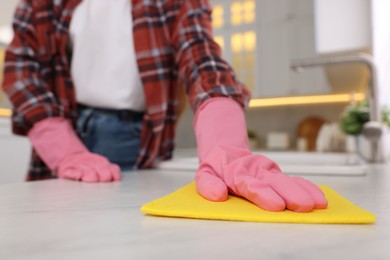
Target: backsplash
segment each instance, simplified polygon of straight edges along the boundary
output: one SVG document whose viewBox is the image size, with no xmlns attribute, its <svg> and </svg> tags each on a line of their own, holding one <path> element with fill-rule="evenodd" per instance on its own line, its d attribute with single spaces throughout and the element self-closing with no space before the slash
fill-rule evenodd
<svg viewBox="0 0 390 260">
<path fill-rule="evenodd" d="M 300 122 L 306 118 L 312 116 L 321 117 L 330 122 L 338 122 L 346 104 L 330 104 L 325 105 L 292 106 L 279 107 L 275 107 L 251 109 L 247 111 L 247 123 L 248 129 L 252 130 L 258 135 L 260 149 L 264 149 L 266 146 L 266 138 L 268 133 L 273 132 L 284 132 L 289 135 L 291 142 L 291 148 L 295 149 L 296 145 L 297 128 Z M 194 148 L 196 143 L 192 127 L 193 112 L 187 107 L 186 111 L 179 122 L 176 134 L 176 146 L 179 148 Z"/>
</svg>

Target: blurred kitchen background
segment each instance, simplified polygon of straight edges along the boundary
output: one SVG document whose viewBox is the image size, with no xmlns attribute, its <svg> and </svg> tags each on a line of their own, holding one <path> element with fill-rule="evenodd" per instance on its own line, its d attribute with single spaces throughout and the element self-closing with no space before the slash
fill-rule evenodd
<svg viewBox="0 0 390 260">
<path fill-rule="evenodd" d="M 371 59 L 376 68 L 378 93 L 377 98 L 378 106 L 383 107 L 390 104 L 390 30 L 388 26 L 390 18 L 386 10 L 390 10 L 390 1 L 374 0 L 212 0 L 213 8 L 213 23 L 215 39 L 221 46 L 224 58 L 233 66 L 239 79 L 249 87 L 253 96 L 247 116 L 247 122 L 250 135 L 257 137 L 257 149 L 300 150 L 334 150 L 343 149 L 336 145 L 332 147 L 330 139 L 318 140 L 321 130 L 338 128 L 343 113 L 349 104 L 357 103 L 369 97 L 371 78 L 370 66 L 360 60 Z M 191 111 L 187 110 L 179 125 L 178 134 L 178 147 L 193 147 L 195 143 L 191 127 Z M 331 60 L 335 58 L 354 60 L 357 56 L 358 63 L 352 61 L 324 66 L 309 66 L 303 69 L 292 68 L 292 64 L 307 60 Z"/>
<path fill-rule="evenodd" d="M 379 110 L 381 120 L 386 120 L 388 116 L 386 106 L 390 106 L 390 1 L 386 0 L 211 0 L 213 11 L 212 15 L 215 40 L 221 47 L 223 55 L 236 72 L 238 79 L 247 85 L 253 96 L 247 116 L 248 133 L 252 140 L 252 148 L 256 150 L 273 150 L 335 152 L 348 152 L 351 148 L 346 136 L 352 136 L 355 141 L 361 134 L 361 125 L 368 120 L 367 116 L 372 112 L 363 101 L 375 96 L 375 105 Z M 24 175 L 29 155 L 29 147 L 27 139 L 11 135 L 9 127 L 10 104 L 0 91 L 0 161 L 2 172 L 15 172 L 19 175 Z M 10 23 L 17 0 L 0 0 L 0 67 L 3 66 L 4 49 L 12 37 Z M 192 128 L 193 113 L 188 105 L 179 122 L 177 133 L 177 148 L 195 148 L 195 140 Z M 369 157 L 370 144 L 363 140 L 358 148 Z M 389 128 L 385 128 L 380 140 L 382 150 L 386 150 L 386 136 Z M 363 114 L 363 121 L 354 121 L 356 109 Z M 388 154 L 383 151 L 384 160 L 388 160 Z M 9 176 L 1 176 L 0 181 Z"/>
</svg>

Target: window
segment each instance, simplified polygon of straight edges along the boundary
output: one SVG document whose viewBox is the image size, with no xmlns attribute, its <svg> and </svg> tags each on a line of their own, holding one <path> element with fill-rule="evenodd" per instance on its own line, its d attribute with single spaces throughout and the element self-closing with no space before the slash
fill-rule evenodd
<svg viewBox="0 0 390 260">
<path fill-rule="evenodd" d="M 256 4 L 255 0 L 212 0 L 213 8 L 212 18 L 213 20 L 214 40 L 223 49 L 223 58 L 233 67 L 238 79 L 242 82 L 252 91 L 253 91 L 256 84 L 255 80 L 256 62 L 256 43 Z"/>
<path fill-rule="evenodd" d="M 217 29 L 223 27 L 224 23 L 224 10 L 223 6 L 219 5 L 215 5 L 213 8 L 212 17 L 212 25 L 214 29 Z"/>
<path fill-rule="evenodd" d="M 235 1 L 230 5 L 231 19 L 231 24 L 234 26 L 242 24 L 254 23 L 256 18 L 255 11 L 255 1 L 253 0 L 246 0 L 242 1 Z"/>
<path fill-rule="evenodd" d="M 236 33 L 231 36 L 231 44 L 232 60 L 231 64 L 235 71 L 239 79 L 243 81 L 252 92 L 255 86 L 254 74 L 255 70 L 256 42 L 256 34 L 253 30 L 241 33 Z"/>
<path fill-rule="evenodd" d="M 214 36 L 214 41 L 222 48 L 220 49 L 224 49 L 225 48 L 224 37 L 222 36 Z"/>
</svg>

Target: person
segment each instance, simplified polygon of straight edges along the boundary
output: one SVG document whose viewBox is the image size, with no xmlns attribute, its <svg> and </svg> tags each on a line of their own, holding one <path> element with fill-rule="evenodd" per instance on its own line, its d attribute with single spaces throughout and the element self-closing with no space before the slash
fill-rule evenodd
<svg viewBox="0 0 390 260">
<path fill-rule="evenodd" d="M 120 180 L 120 171 L 155 167 L 158 162 L 172 157 L 180 96 L 180 86 L 184 86 L 190 104 L 195 114 L 193 124 L 200 164 L 195 176 L 199 194 L 211 201 L 224 201 L 231 194 L 244 197 L 265 210 L 278 211 L 289 209 L 300 213 L 328 207 L 324 193 L 313 183 L 300 177 L 292 177 L 284 175 L 276 163 L 265 157 L 253 153 L 249 150 L 244 111 L 250 98 L 250 92 L 235 77 L 233 70 L 221 57 L 221 50 L 213 40 L 211 25 L 211 8 L 208 0 L 118 0 L 114 1 L 94 0 L 20 0 L 13 19 L 14 37 L 6 52 L 3 89 L 13 104 L 13 133 L 21 135 L 27 135 L 33 146 L 32 158 L 27 177 L 28 181 L 52 178 L 60 178 L 89 182 L 107 182 Z"/>
</svg>

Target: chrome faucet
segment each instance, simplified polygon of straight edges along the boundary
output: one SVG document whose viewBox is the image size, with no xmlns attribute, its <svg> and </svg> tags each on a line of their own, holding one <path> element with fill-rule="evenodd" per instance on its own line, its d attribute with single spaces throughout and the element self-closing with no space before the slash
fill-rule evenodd
<svg viewBox="0 0 390 260">
<path fill-rule="evenodd" d="M 383 160 L 380 155 L 380 149 L 378 144 L 382 135 L 383 128 L 382 125 L 382 121 L 378 99 L 377 69 L 375 64 L 371 55 L 363 53 L 353 55 L 335 56 L 291 60 L 291 68 L 298 72 L 306 67 L 326 66 L 326 65 L 350 63 L 363 63 L 370 69 L 370 76 L 368 97 L 370 117 L 370 121 L 364 124 L 362 134 L 371 142 L 371 153 L 368 159 L 371 162 L 382 162 Z"/>
</svg>

